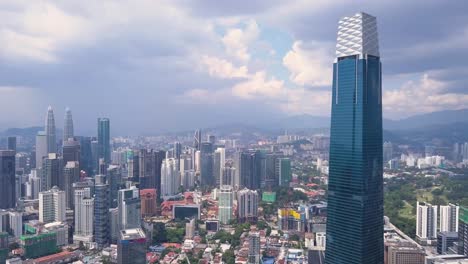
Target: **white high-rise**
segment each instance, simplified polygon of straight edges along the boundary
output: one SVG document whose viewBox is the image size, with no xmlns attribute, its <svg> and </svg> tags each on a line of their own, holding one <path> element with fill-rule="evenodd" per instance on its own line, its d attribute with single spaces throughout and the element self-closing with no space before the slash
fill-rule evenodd
<svg viewBox="0 0 468 264">
<path fill-rule="evenodd" d="M 53 110 L 51 106 L 48 107 L 47 115 L 45 123 L 45 131 L 47 139 L 47 153 L 55 153 L 57 152 L 56 139 L 56 132 L 54 115 Z"/>
<path fill-rule="evenodd" d="M 443 206 L 441 205 L 439 209 L 439 220 L 440 218 L 439 224 L 440 222 L 439 231 L 442 232 L 458 232 L 458 227 L 459 221 L 458 223 L 459 213 L 459 206 L 452 204 L 451 204 Z"/>
<path fill-rule="evenodd" d="M 161 196 L 170 196 L 174 195 L 178 193 L 179 186 L 181 185 L 181 179 L 177 164 L 178 162 L 175 158 L 171 158 L 163 160 L 161 168 Z"/>
<path fill-rule="evenodd" d="M 438 210 L 437 206 L 434 206 L 429 203 L 417 202 L 417 206 L 416 211 L 417 215 L 416 224 L 416 235 L 419 240 L 424 242 L 425 241 L 432 240 L 436 239 L 437 236 Z"/>
<path fill-rule="evenodd" d="M 73 138 L 74 136 L 74 131 L 72 115 L 71 110 L 68 108 L 66 108 L 66 111 L 64 121 L 63 140 L 63 141 L 67 141 L 69 138 Z"/>
<path fill-rule="evenodd" d="M 94 200 L 91 196 L 91 192 L 90 188 L 84 188 L 75 190 L 74 200 L 75 216 L 75 230 L 73 238 L 74 241 L 80 241 L 85 243 L 89 243 L 93 241 L 93 234 L 94 230 L 93 226 L 94 216 Z"/>
<path fill-rule="evenodd" d="M 51 190 L 39 193 L 39 221 L 43 223 L 62 222 L 66 221 L 66 203 L 65 192 L 58 189 L 55 185 Z"/>
</svg>

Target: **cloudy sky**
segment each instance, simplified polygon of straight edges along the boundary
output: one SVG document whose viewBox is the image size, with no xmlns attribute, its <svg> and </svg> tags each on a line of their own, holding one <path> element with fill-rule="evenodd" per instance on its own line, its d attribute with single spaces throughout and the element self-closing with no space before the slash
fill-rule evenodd
<svg viewBox="0 0 468 264">
<path fill-rule="evenodd" d="M 114 132 L 122 134 L 138 134 L 242 122 L 253 123 L 298 114 L 329 115 L 331 75 L 338 19 L 362 10 L 377 17 L 381 52 L 384 70 L 384 116 L 396 119 L 416 114 L 448 109 L 468 108 L 468 4 L 464 1 L 432 1 L 428 0 L 400 1 L 265 0 L 227 1 L 218 0 L 78 1 L 52 1 L 0 0 L 0 128 L 42 125 L 48 105 L 53 105 L 58 126 L 62 126 L 65 106 L 71 107 L 78 132 L 94 132 L 97 116 L 110 116 Z"/>
</svg>

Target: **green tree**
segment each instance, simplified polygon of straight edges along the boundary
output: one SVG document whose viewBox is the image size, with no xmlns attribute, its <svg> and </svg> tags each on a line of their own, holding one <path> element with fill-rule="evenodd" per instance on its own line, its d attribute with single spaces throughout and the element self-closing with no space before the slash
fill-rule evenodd
<svg viewBox="0 0 468 264">
<path fill-rule="evenodd" d="M 153 241 L 156 243 L 163 243 L 168 241 L 166 228 L 164 223 L 163 223 L 158 222 L 153 225 Z"/>
</svg>

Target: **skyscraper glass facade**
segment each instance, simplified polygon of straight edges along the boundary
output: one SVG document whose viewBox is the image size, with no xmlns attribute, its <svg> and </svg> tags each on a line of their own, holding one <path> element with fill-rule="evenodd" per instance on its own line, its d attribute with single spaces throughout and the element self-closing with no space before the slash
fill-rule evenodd
<svg viewBox="0 0 468 264">
<path fill-rule="evenodd" d="M 334 264 L 347 264 L 360 263 L 379 264 L 384 262 L 383 233 L 383 202 L 382 151 L 382 115 L 381 92 L 381 66 L 378 49 L 376 22 L 375 17 L 363 13 L 359 13 L 352 17 L 343 18 L 340 22 L 337 50 L 337 59 L 333 67 L 332 117 L 331 122 L 327 235 L 326 255 L 325 263 Z"/>
<path fill-rule="evenodd" d="M 106 164 L 110 164 L 110 156 L 111 152 L 110 145 L 110 120 L 107 118 L 98 118 L 98 148 L 99 158 L 103 158 Z"/>
</svg>

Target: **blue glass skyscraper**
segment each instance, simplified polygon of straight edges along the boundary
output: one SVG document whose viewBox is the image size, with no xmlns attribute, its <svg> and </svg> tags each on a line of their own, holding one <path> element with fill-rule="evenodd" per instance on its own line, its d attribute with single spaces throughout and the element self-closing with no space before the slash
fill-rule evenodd
<svg viewBox="0 0 468 264">
<path fill-rule="evenodd" d="M 364 13 L 359 13 L 353 16 L 342 18 L 339 23 L 336 57 L 336 61 L 333 66 L 332 110 L 330 148 L 327 233 L 325 264 L 377 264 L 384 263 L 383 224 L 382 125 L 381 66 L 378 42 L 376 18 Z"/>
<path fill-rule="evenodd" d="M 103 158 L 106 164 L 110 163 L 111 150 L 110 143 L 110 122 L 109 118 L 98 118 L 98 150 L 99 158 Z"/>
</svg>

